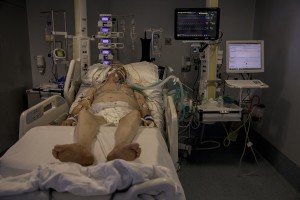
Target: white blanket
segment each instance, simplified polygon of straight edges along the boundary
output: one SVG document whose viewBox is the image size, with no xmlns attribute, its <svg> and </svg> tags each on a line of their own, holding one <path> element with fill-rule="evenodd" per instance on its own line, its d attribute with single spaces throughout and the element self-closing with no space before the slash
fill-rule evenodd
<svg viewBox="0 0 300 200">
<path fill-rule="evenodd" d="M 104 195 L 111 194 L 116 191 L 126 189 L 132 185 L 141 183 L 153 179 L 161 177 L 172 178 L 170 170 L 166 167 L 143 164 L 128 162 L 121 160 L 115 160 L 108 162 L 99 164 L 94 166 L 84 167 L 78 164 L 72 163 L 53 163 L 45 165 L 41 165 L 31 172 L 19 176 L 2 178 L 0 176 L 0 196 L 14 195 L 32 191 L 53 189 L 59 192 L 69 192 L 76 195 L 85 196 Z M 175 190 L 179 193 L 175 196 L 179 197 L 183 195 L 180 187 L 177 184 Z"/>
</svg>

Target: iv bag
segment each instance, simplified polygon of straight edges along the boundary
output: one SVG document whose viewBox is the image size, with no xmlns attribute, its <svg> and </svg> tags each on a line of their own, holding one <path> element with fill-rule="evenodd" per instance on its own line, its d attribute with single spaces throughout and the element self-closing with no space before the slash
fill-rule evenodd
<svg viewBox="0 0 300 200">
<path fill-rule="evenodd" d="M 51 21 L 47 21 L 47 23 L 45 29 L 45 41 L 48 42 L 53 42 L 54 37 L 52 33 L 52 23 Z"/>
</svg>

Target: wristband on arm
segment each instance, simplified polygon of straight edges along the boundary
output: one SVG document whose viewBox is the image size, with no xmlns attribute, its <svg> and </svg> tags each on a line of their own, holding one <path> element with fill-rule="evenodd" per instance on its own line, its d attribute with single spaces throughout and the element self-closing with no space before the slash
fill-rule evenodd
<svg viewBox="0 0 300 200">
<path fill-rule="evenodd" d="M 77 124 L 77 119 L 74 117 L 68 117 L 67 120 L 71 120 L 75 123 Z"/>
<path fill-rule="evenodd" d="M 149 120 L 154 121 L 153 117 L 150 115 L 146 115 L 142 118 L 145 120 Z"/>
<path fill-rule="evenodd" d="M 79 114 L 75 115 L 70 114 L 67 116 L 67 120 L 71 120 L 74 122 L 71 124 L 76 125 L 77 125 L 78 121 L 77 119 L 78 115 Z"/>
</svg>

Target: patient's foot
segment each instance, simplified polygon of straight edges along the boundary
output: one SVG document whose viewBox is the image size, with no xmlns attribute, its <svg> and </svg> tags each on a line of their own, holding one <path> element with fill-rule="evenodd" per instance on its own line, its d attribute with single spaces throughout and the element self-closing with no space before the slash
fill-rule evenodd
<svg viewBox="0 0 300 200">
<path fill-rule="evenodd" d="M 121 159 L 125 160 L 130 161 L 134 160 L 139 157 L 141 153 L 141 149 L 138 143 L 134 143 L 130 144 L 122 144 L 115 146 L 113 150 L 108 154 L 107 159 L 108 161 L 116 159 Z"/>
<path fill-rule="evenodd" d="M 57 159 L 63 162 L 74 162 L 80 164 L 84 166 L 92 165 L 94 161 L 94 158 L 91 152 L 90 152 L 82 145 L 75 143 L 71 144 L 57 145 L 53 148 L 52 152 L 53 156 Z"/>
</svg>

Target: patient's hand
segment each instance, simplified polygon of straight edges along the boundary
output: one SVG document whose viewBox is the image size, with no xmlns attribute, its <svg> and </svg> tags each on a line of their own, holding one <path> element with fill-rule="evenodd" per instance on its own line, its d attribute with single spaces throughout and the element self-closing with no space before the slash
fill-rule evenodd
<svg viewBox="0 0 300 200">
<path fill-rule="evenodd" d="M 142 118 L 141 118 L 143 122 L 144 126 L 151 127 L 155 127 L 156 125 L 152 116 L 150 115 L 146 115 Z"/>
<path fill-rule="evenodd" d="M 76 122 L 74 120 L 70 119 L 66 119 L 66 120 L 62 122 L 62 126 L 75 126 L 76 124 Z"/>
<path fill-rule="evenodd" d="M 144 124 L 144 126 L 151 127 L 155 127 L 156 125 L 154 121 L 152 120 L 143 120 Z"/>
</svg>

